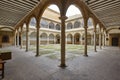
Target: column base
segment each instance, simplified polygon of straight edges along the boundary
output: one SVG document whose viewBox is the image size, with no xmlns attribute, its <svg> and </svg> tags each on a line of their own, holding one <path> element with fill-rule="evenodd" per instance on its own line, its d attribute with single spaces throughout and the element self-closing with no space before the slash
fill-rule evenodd
<svg viewBox="0 0 120 80">
<path fill-rule="evenodd" d="M 25 51 L 28 52 L 28 50 Z"/>
<path fill-rule="evenodd" d="M 88 57 L 88 55 L 86 54 L 82 55 L 85 57 Z"/>
<path fill-rule="evenodd" d="M 97 52 L 96 50 L 95 52 Z"/>
<path fill-rule="evenodd" d="M 35 55 L 35 57 L 41 56 L 39 55 Z"/>
<path fill-rule="evenodd" d="M 63 68 L 63 69 L 67 67 L 66 64 L 60 64 L 59 67 Z"/>
<path fill-rule="evenodd" d="M 94 51 L 97 52 L 97 50 Z"/>
</svg>

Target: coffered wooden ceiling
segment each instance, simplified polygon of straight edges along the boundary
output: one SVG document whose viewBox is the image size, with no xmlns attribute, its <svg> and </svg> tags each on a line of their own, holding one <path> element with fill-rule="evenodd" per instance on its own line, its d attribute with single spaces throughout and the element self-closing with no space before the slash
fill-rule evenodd
<svg viewBox="0 0 120 80">
<path fill-rule="evenodd" d="M 91 8 L 91 10 L 105 26 L 105 27 L 109 27 L 120 26 L 120 0 L 83 0 L 85 3 L 89 8 L 90 10 Z"/>
<path fill-rule="evenodd" d="M 27 14 L 38 4 L 40 0 L 0 0 L 0 25 L 10 26 L 14 26 L 13 27 Z"/>
<path fill-rule="evenodd" d="M 13 27 L 26 15 L 36 6 L 39 4 L 40 0 L 0 0 L 0 25 L 10 26 L 14 26 Z M 120 0 L 82 0 L 96 16 L 105 26 L 106 27 L 116 26 L 120 26 Z"/>
</svg>

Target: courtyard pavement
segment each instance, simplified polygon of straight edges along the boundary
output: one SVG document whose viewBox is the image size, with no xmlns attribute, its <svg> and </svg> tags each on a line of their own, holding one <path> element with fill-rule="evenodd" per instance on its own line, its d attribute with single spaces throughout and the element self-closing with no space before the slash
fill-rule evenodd
<svg viewBox="0 0 120 80">
<path fill-rule="evenodd" d="M 43 56 L 35 57 L 35 53 L 31 52 L 32 51 L 27 52 L 26 53 L 24 49 L 20 49 L 15 47 L 7 47 L 9 48 L 4 48 L 1 50 L 11 50 L 12 52 L 12 59 L 8 61 L 7 62 L 5 65 L 5 78 L 2 80 L 120 80 L 120 49 L 117 47 L 106 47 L 101 50 L 99 50 L 96 52 L 89 52 L 88 55 L 89 55 L 88 57 L 84 57 L 83 55 L 78 56 L 72 59 L 68 59 L 66 62 L 67 66 L 65 69 L 58 67 L 60 63 L 60 60 L 54 60 L 49 58 L 45 56 Z"/>
</svg>

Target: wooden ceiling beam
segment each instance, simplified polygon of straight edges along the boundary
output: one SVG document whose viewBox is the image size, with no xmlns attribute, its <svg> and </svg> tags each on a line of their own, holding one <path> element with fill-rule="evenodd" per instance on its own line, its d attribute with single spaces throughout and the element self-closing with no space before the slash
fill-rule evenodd
<svg viewBox="0 0 120 80">
<path fill-rule="evenodd" d="M 100 3 L 97 5 L 97 4 L 93 6 L 89 6 L 92 7 L 90 8 L 94 10 L 97 9 L 104 8 L 108 8 L 112 6 L 115 6 L 120 4 L 120 2 L 115 0 L 110 2 L 111 1 L 108 0 L 104 1 Z M 114 3 L 114 4 L 113 5 L 113 3 Z"/>
<path fill-rule="evenodd" d="M 97 14 L 98 16 L 102 18 L 106 17 L 119 16 L 120 12 L 117 12 L 113 13 L 106 14 L 106 13 L 101 14 Z"/>
</svg>

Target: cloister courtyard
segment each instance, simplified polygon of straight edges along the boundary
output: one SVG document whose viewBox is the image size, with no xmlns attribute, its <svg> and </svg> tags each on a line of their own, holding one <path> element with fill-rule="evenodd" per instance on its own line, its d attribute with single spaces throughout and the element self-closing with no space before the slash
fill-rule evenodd
<svg viewBox="0 0 120 80">
<path fill-rule="evenodd" d="M 120 0 L 0 0 L 0 80 L 120 80 L 120 19 Z"/>
<path fill-rule="evenodd" d="M 39 56 L 45 56 L 51 59 L 60 59 L 60 44 L 51 44 L 47 45 L 40 45 L 39 54 Z M 84 55 L 84 45 L 69 44 L 67 44 L 66 47 L 66 58 L 68 59 L 72 59 L 78 56 L 83 55 Z M 33 51 L 31 52 L 36 53 L 36 46 L 35 45 L 31 45 L 30 47 L 29 45 L 29 51 Z M 88 47 L 88 52 L 94 51 L 94 46 L 90 45 Z M 27 47 L 23 46 L 23 50 L 24 49 Z M 99 48 L 98 45 L 97 48 Z"/>
</svg>

